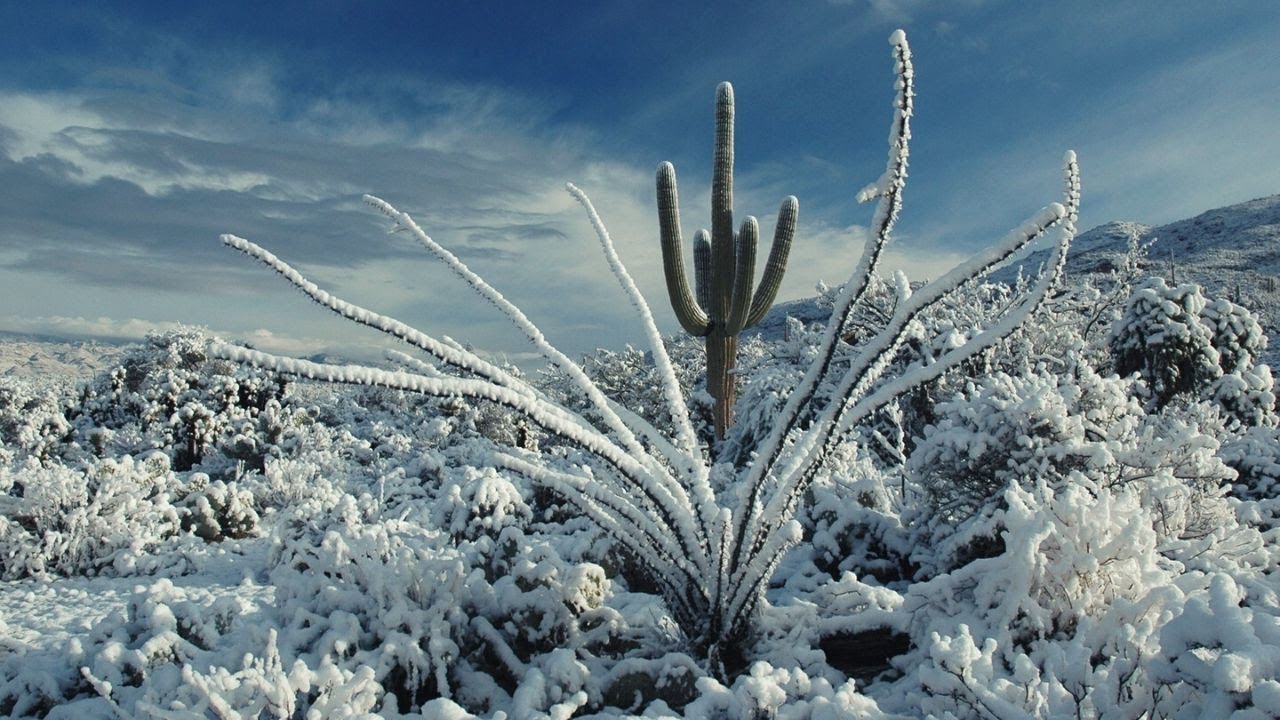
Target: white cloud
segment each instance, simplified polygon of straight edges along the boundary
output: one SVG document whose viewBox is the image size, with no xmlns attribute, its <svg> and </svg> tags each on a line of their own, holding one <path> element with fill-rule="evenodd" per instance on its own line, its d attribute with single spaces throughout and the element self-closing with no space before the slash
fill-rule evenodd
<svg viewBox="0 0 1280 720">
<path fill-rule="evenodd" d="M 142 338 L 148 330 L 174 328 L 179 322 L 220 328 L 220 333 L 292 354 L 333 350 L 348 355 L 380 338 L 302 304 L 298 321 L 321 335 L 301 338 L 262 333 L 260 316 L 298 305 L 295 290 L 268 273 L 255 276 L 251 261 L 216 252 L 218 231 L 236 232 L 261 243 L 340 296 L 427 329 L 519 358 L 528 346 L 501 316 L 403 234 L 386 237 L 388 222 L 357 200 L 362 191 L 378 194 L 413 214 L 423 228 L 512 296 L 571 355 L 638 336 L 623 296 L 617 296 L 586 216 L 563 188 L 572 179 L 589 191 L 619 237 L 633 238 L 640 275 L 656 270 L 656 222 L 652 216 L 648 172 L 596 159 L 560 127 L 550 138 L 527 127 L 528 116 L 507 117 L 512 107 L 528 107 L 526 99 L 458 88 L 446 94 L 447 109 L 416 131 L 393 119 L 382 123 L 371 111 L 340 103 L 307 114 L 283 132 L 267 118 L 226 128 L 213 140 L 198 130 L 213 118 L 206 109 L 183 108 L 168 97 L 130 98 L 131 113 L 114 113 L 109 96 L 11 92 L 0 97 L 0 131 L 8 130 L 10 171 L 37 175 L 52 192 L 35 200 L 36 231 L 23 232 L 17 216 L 0 229 L 0 245 L 24 250 L 0 253 L 0 276 L 23 278 L 0 288 L 0 306 L 48 309 L 26 321 L 11 316 L 2 323 L 12 331 L 83 337 Z M 275 103 L 268 70 L 254 76 L 258 86 L 219 114 Z M 105 179 L 125 181 L 149 196 L 135 208 L 120 204 L 120 187 L 99 183 Z M 174 322 L 93 320 L 97 312 L 118 316 L 173 317 Z"/>
<path fill-rule="evenodd" d="M 143 131 L 160 135 L 175 133 L 177 128 L 164 126 L 140 127 L 123 124 L 86 107 L 84 99 L 61 93 L 0 93 L 0 126 L 11 132 L 7 158 L 18 162 L 39 157 L 53 158 L 75 169 L 70 178 L 85 185 L 105 179 L 118 179 L 134 184 L 153 196 L 169 194 L 177 190 L 227 190 L 241 192 L 273 183 L 273 179 L 266 173 L 204 166 L 191 158 L 171 155 L 161 158 L 165 161 L 143 166 L 120 156 L 117 146 L 119 135 Z"/>
<path fill-rule="evenodd" d="M 289 356 L 307 356 L 317 354 L 350 354 L 351 349 L 331 340 L 311 337 L 296 337 L 263 328 L 258 328 L 243 332 L 213 329 L 171 321 L 156 321 L 133 318 L 45 316 L 26 317 L 12 316 L 0 316 L 0 332 L 68 340 L 92 340 L 114 342 L 136 342 L 144 340 L 148 335 L 197 329 L 232 342 L 243 342 L 262 350 Z M 370 348 L 359 354 L 364 357 L 380 357 L 380 348 Z"/>
<path fill-rule="evenodd" d="M 58 316 L 32 317 L 0 316 L 0 330 L 16 334 L 49 336 L 66 338 L 134 341 L 144 339 L 149 333 L 175 331 L 188 326 L 176 322 L 154 322 L 134 318 L 119 320 L 106 317 L 91 318 Z"/>
<path fill-rule="evenodd" d="M 57 93 L 47 93 L 38 95 L 16 92 L 0 92 L 0 124 L 11 133 L 7 142 L 9 159 L 20 160 L 32 157 L 45 151 L 53 142 L 59 132 L 69 127 L 101 128 L 105 126 L 104 121 L 98 114 L 85 110 L 79 98 Z"/>
</svg>

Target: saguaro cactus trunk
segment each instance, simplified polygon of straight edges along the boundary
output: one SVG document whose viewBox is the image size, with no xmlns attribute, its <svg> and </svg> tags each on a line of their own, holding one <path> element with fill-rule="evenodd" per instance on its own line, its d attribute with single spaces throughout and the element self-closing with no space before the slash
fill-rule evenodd
<svg viewBox="0 0 1280 720">
<path fill-rule="evenodd" d="M 657 200 L 665 277 L 669 296 L 678 320 L 687 332 L 705 338 L 707 389 L 715 401 L 713 418 L 716 438 L 722 440 L 732 423 L 736 389 L 737 342 L 741 331 L 758 323 L 770 309 L 780 286 L 795 229 L 799 203 L 793 195 L 786 198 L 780 207 L 771 251 L 760 284 L 753 288 L 759 229 L 756 219 L 749 215 L 735 234 L 733 215 L 734 111 L 733 88 L 724 82 L 717 88 L 715 143 L 713 162 L 711 233 L 701 229 L 694 238 L 695 291 L 690 290 L 684 265 L 675 168 L 668 161 L 660 164 L 657 174 Z"/>
</svg>

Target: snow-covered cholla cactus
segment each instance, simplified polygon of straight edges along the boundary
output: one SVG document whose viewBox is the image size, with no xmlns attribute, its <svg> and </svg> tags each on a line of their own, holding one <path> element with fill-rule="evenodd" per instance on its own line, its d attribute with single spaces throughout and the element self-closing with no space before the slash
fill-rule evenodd
<svg viewBox="0 0 1280 720">
<path fill-rule="evenodd" d="M 695 294 L 690 289 L 683 261 L 682 243 L 675 167 L 669 162 L 661 163 L 656 178 L 662 256 L 667 289 L 675 315 L 686 332 L 706 340 L 706 388 L 715 401 L 713 417 L 715 437 L 722 440 L 732 423 L 736 392 L 737 342 L 741 331 L 759 323 L 771 307 L 781 283 L 797 222 L 798 201 L 793 195 L 784 199 L 778 213 L 773 243 L 760 284 L 753 289 L 759 231 L 757 219 L 748 215 L 737 234 L 733 227 L 734 97 L 732 85 L 726 81 L 717 88 L 715 141 L 713 164 L 711 233 L 701 229 L 694 238 Z"/>
<path fill-rule="evenodd" d="M 439 360 L 441 369 L 395 353 L 406 369 L 394 372 L 363 366 L 317 364 L 224 344 L 214 346 L 215 354 L 292 375 L 330 382 L 384 386 L 427 395 L 469 398 L 503 405 L 556 439 L 545 441 L 543 452 L 496 446 L 486 461 L 496 469 L 522 474 L 560 496 L 598 524 L 650 570 L 692 654 L 702 659 L 711 672 L 725 679 L 743 667 L 766 587 L 782 555 L 801 538 L 795 511 L 827 459 L 856 425 L 903 393 L 982 353 L 1020 326 L 1059 278 L 1078 212 L 1079 186 L 1074 154 L 1067 154 L 1065 202 L 1044 208 L 994 246 L 909 296 L 904 287 L 892 317 L 860 353 L 850 359 L 840 341 L 854 309 L 867 293 L 899 213 L 906 176 L 913 98 L 913 70 L 904 32 L 890 37 L 897 78 L 887 169 L 880 178 L 859 193 L 859 201 L 879 201 L 863 255 L 839 295 L 815 359 L 744 467 L 714 466 L 698 442 L 668 354 L 645 301 L 618 258 L 607 230 L 584 192 L 569 184 L 568 189 L 584 206 L 613 271 L 641 317 L 662 387 L 671 429 L 667 433 L 606 397 L 578 366 L 550 344 L 522 312 L 426 234 L 409 216 L 373 196 L 366 200 L 420 242 L 512 320 L 550 361 L 571 380 L 587 409 L 579 412 L 549 399 L 525 381 L 452 342 L 438 340 L 403 323 L 333 297 L 257 244 L 227 235 L 223 242 L 270 266 L 313 299 L 344 317 L 402 339 Z M 887 371 L 920 315 L 1053 229 L 1057 230 L 1052 259 L 1025 295 L 1011 303 L 1007 313 L 926 364 L 912 365 L 889 377 Z M 737 473 L 718 498 L 712 482 L 713 470 L 719 484 L 725 473 Z"/>
</svg>

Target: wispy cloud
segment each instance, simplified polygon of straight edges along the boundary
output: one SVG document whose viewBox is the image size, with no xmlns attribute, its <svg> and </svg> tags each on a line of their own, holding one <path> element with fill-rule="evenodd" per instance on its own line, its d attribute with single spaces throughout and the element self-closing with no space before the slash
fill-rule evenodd
<svg viewBox="0 0 1280 720">
<path fill-rule="evenodd" d="M 1078 151 L 1084 180 L 1083 229 L 1112 220 L 1130 220 L 1157 225 L 1213 208 L 1280 191 L 1274 168 L 1280 165 L 1280 136 L 1274 132 L 1276 113 L 1274 100 L 1259 89 L 1275 84 L 1274 66 L 1257 60 L 1275 54 L 1273 37 L 1265 32 L 1243 33 L 1231 44 L 1120 72 L 1100 83 L 1096 92 L 1048 90 L 1036 92 L 1064 107 L 1033 132 L 1010 127 L 1011 135 L 991 144 L 982 154 L 955 155 L 943 166 L 928 157 L 922 158 L 909 205 L 923 201 L 935 209 L 923 223 L 908 215 L 909 232 L 928 237 L 950 238 L 968 249 L 988 241 L 1045 202 L 1056 199 L 1059 181 L 1054 164 L 1067 148 Z"/>
<path fill-rule="evenodd" d="M 188 327 L 176 322 L 158 322 L 135 319 L 117 320 L 105 317 L 92 318 L 55 316 L 43 317 L 30 317 L 0 316 L 0 331 L 18 334 L 102 339 L 116 341 L 137 341 L 154 332 L 160 333 L 179 330 Z"/>
<path fill-rule="evenodd" d="M 404 235 L 387 236 L 388 223 L 359 201 L 362 191 L 377 193 L 415 215 L 422 227 L 514 296 L 574 353 L 628 338 L 626 303 L 598 302 L 611 285 L 586 218 L 562 187 L 566 179 L 581 182 L 617 221 L 635 228 L 648 201 L 617 185 L 643 175 L 632 168 L 599 160 L 564 136 L 539 134 L 511 109 L 527 106 L 525 98 L 505 99 L 482 87 L 471 94 L 456 86 L 443 93 L 442 109 L 418 128 L 327 102 L 308 107 L 284 134 L 270 117 L 212 137 L 198 129 L 211 122 L 203 110 L 177 107 L 167 97 L 147 98 L 150 122 L 131 123 L 133 115 L 112 113 L 109 100 L 66 93 L 9 93 L 0 99 L 0 125 L 5 131 L 0 178 L 19 191 L 0 198 L 0 248 L 0 300 L 13 307 L 76 312 L 76 296 L 117 317 L 139 308 L 116 300 L 122 293 L 153 297 L 150 319 L 115 323 L 40 319 L 45 330 L 88 336 L 138 336 L 142 322 L 165 328 L 164 312 L 176 321 L 213 326 L 241 336 L 260 334 L 245 299 L 277 306 L 293 290 L 217 244 L 219 232 L 234 232 L 262 243 L 341 295 L 433 330 L 512 353 L 526 346 L 504 321 Z M 271 105 L 270 73 L 242 100 L 250 106 Z M 329 317 L 328 346 L 349 334 L 342 321 Z M 169 304 L 163 298 L 183 294 L 205 302 Z M 647 246 L 636 253 L 641 273 L 647 268 Z M 296 347 L 311 349 L 325 343 L 308 340 Z"/>
</svg>

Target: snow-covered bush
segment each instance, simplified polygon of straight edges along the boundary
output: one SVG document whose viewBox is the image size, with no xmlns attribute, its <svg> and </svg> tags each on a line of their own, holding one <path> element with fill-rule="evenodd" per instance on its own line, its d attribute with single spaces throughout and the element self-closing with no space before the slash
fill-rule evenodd
<svg viewBox="0 0 1280 720">
<path fill-rule="evenodd" d="M 73 432 L 71 424 L 66 417 L 70 400 L 61 387 L 33 383 L 12 378 L 0 378 L 0 461 L 13 460 L 16 455 L 30 456 L 43 463 L 49 463 L 57 458 Z"/>
<path fill-rule="evenodd" d="M 31 460 L 19 465 L 0 465 L 0 577 L 11 579 L 50 573 L 64 574 L 131 573 L 155 568 L 156 560 L 148 552 L 179 532 L 182 513 L 173 503 L 173 498 L 182 491 L 182 483 L 169 467 L 168 457 L 159 452 L 138 459 L 128 456 L 94 461 L 77 470 L 58 464 L 43 466 Z"/>
<path fill-rule="evenodd" d="M 1198 285 L 1188 284 L 1169 287 L 1161 277 L 1151 277 L 1136 290 L 1129 299 L 1123 318 L 1111 328 L 1111 347 L 1116 371 L 1122 375 L 1137 373 L 1147 382 L 1157 407 L 1163 406 L 1177 396 L 1198 394 L 1222 374 L 1217 351 L 1213 348 L 1213 331 L 1199 320 L 1206 301 Z"/>
<path fill-rule="evenodd" d="M 1225 431 L 1214 409 L 1201 405 L 1178 411 L 1172 408 L 1148 416 L 1132 395 L 1133 380 L 1099 376 L 1082 363 L 1071 374 L 1018 377 L 995 375 L 972 386 L 962 397 L 940 404 L 940 421 L 929 428 L 908 463 L 909 478 L 924 491 L 926 503 L 912 513 L 913 522 L 928 540 L 934 560 L 943 570 L 984 555 L 1001 552 L 1005 526 L 1001 519 L 1008 488 L 1043 483 L 1057 492 L 1079 482 L 1138 493 L 1163 543 L 1205 535 L 1231 514 L 1222 497 L 1237 474 L 1220 459 L 1218 436 Z"/>
<path fill-rule="evenodd" d="M 1225 299 L 1207 300 L 1198 284 L 1183 284 L 1170 288 L 1161 277 L 1150 278 L 1135 290 L 1128 301 L 1123 317 L 1111 327 L 1110 344 L 1116 371 L 1121 374 L 1139 373 L 1148 387 L 1154 407 L 1163 407 L 1178 397 L 1216 401 L 1229 415 L 1249 426 L 1276 422 L 1274 383 L 1269 367 L 1254 363 L 1266 346 L 1266 337 L 1253 313 Z"/>
<path fill-rule="evenodd" d="M 1207 587 L 1189 593 L 1181 613 L 1161 628 L 1159 638 L 1160 648 L 1150 670 L 1155 686 L 1155 714 L 1172 718 L 1223 717 L 1258 720 L 1280 716 L 1280 610 L 1274 602 L 1246 604 L 1250 592 L 1228 574 L 1216 573 L 1208 577 Z"/>
<path fill-rule="evenodd" d="M 936 410 L 939 420 L 928 427 L 908 462 L 908 473 L 924 490 L 937 521 L 952 526 L 976 516 L 992 499 L 1002 496 L 1011 483 L 1041 480 L 1058 486 L 1070 472 L 1094 463 L 1112 462 L 1104 439 L 1117 436 L 1114 424 L 1132 421 L 1141 411 L 1127 402 L 1125 389 L 1089 373 L 1083 378 L 1062 378 L 1052 375 L 1011 376 L 1000 372 L 970 384 L 959 398 L 941 403 Z M 1085 397 L 1091 393 L 1108 394 L 1106 401 L 1089 403 L 1099 407 L 1093 419 L 1077 407 L 1094 399 Z"/>
<path fill-rule="evenodd" d="M 135 453 L 158 448 L 169 455 L 175 469 L 182 472 L 202 463 L 210 463 L 209 470 L 221 471 L 240 462 L 259 470 L 272 449 L 260 444 L 272 435 L 259 423 L 269 419 L 262 414 L 282 397 L 285 383 L 279 375 L 244 367 L 208 356 L 209 337 L 195 329 L 150 335 L 143 345 L 126 354 L 119 364 L 82 389 L 74 414 L 81 446 L 91 446 L 96 452 Z"/>
<path fill-rule="evenodd" d="M 229 538 L 240 539 L 256 533 L 260 519 L 254 508 L 256 502 L 252 492 L 238 487 L 236 482 L 227 483 L 221 480 L 210 480 L 205 473 L 192 473 L 183 489 L 183 496 L 178 503 L 188 511 L 182 519 L 182 528 L 209 542 L 214 542 Z"/>
<path fill-rule="evenodd" d="M 1224 298 L 1208 300 L 1202 310 L 1200 319 L 1210 329 L 1213 346 L 1219 355 L 1219 363 L 1223 371 L 1228 373 L 1253 367 L 1267 347 L 1267 338 L 1256 315 L 1247 309 Z"/>
<path fill-rule="evenodd" d="M 1216 528 L 1200 538 L 1170 538 L 1163 530 L 1164 515 L 1151 502 L 1151 486 L 1137 481 L 1108 486 L 1076 472 L 1057 489 L 1044 482 L 1010 486 L 995 518 L 1003 528 L 1001 551 L 905 589 L 903 605 L 916 648 L 894 662 L 903 674 L 874 693 L 883 709 L 935 717 L 1175 717 L 1228 716 L 1232 710 L 1266 706 L 1277 673 L 1272 653 L 1262 648 L 1275 631 L 1276 593 L 1258 572 L 1272 563 L 1260 534 L 1237 523 L 1230 513 L 1215 518 Z M 1210 618 L 1205 606 L 1215 604 L 1216 618 Z"/>
</svg>

